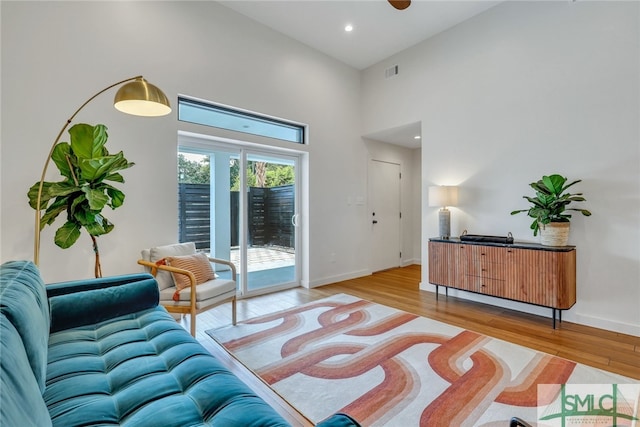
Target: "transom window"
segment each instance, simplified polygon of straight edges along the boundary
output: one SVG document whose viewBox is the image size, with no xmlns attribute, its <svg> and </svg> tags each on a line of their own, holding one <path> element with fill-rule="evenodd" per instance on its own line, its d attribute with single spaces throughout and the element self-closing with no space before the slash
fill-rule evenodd
<svg viewBox="0 0 640 427">
<path fill-rule="evenodd" d="M 182 121 L 261 136 L 278 139 L 301 144 L 305 144 L 305 126 L 263 115 L 216 104 L 179 97 L 178 102 L 178 119 Z"/>
</svg>

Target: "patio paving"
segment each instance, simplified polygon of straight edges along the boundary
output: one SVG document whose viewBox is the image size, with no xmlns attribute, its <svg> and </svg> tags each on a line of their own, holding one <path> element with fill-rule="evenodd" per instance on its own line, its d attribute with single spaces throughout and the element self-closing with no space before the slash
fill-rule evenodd
<svg viewBox="0 0 640 427">
<path fill-rule="evenodd" d="M 273 269 L 283 267 L 287 267 L 295 265 L 295 254 L 291 248 L 284 249 L 269 247 L 252 247 L 247 250 L 248 261 L 247 268 L 248 272 L 252 272 Z M 237 266 L 239 265 L 240 252 L 238 248 L 232 248 L 230 254 L 231 261 Z"/>
</svg>

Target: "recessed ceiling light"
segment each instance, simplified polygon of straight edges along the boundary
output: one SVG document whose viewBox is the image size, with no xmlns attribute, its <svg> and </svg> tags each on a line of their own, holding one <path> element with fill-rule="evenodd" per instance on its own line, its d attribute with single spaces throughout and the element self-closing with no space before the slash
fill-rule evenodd
<svg viewBox="0 0 640 427">
<path fill-rule="evenodd" d="M 353 25 L 349 24 L 347 24 L 344 29 L 346 32 L 350 32 L 353 31 L 354 28 Z"/>
<path fill-rule="evenodd" d="M 421 136 L 420 135 L 416 135 L 415 137 L 414 135 L 414 139 L 419 140 L 421 139 Z"/>
</svg>

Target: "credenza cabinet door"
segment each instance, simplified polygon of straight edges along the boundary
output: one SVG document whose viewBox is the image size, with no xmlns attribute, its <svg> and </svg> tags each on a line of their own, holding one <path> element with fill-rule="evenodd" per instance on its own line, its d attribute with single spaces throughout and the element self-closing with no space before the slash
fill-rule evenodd
<svg viewBox="0 0 640 427">
<path fill-rule="evenodd" d="M 552 260 L 551 253 L 540 251 L 512 249 L 507 253 L 509 259 L 507 263 L 507 280 L 510 285 L 511 292 L 511 299 L 534 304 L 538 304 L 551 307 L 556 299 L 556 293 L 555 285 L 549 281 L 550 275 L 546 270 L 548 267 L 547 263 Z"/>
<path fill-rule="evenodd" d="M 458 245 L 439 244 L 434 242 L 429 242 L 429 282 L 440 285 L 449 286 L 455 286 L 460 282 L 460 278 L 464 273 L 463 267 L 464 261 L 460 258 Z"/>
<path fill-rule="evenodd" d="M 507 275 L 507 282 L 512 293 L 508 298 L 524 302 L 561 309 L 569 309 L 576 301 L 575 283 L 575 251 L 561 252 L 557 251 L 531 250 L 514 248 L 508 250 Z"/>
</svg>

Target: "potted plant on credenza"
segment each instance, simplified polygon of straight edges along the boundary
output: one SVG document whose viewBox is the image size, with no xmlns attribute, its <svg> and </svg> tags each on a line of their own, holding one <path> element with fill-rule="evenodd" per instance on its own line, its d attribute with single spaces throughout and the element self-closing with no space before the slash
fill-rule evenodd
<svg viewBox="0 0 640 427">
<path fill-rule="evenodd" d="M 568 207 L 571 203 L 586 201 L 582 193 L 567 193 L 568 188 L 582 181 L 576 180 L 567 184 L 567 178 L 557 174 L 547 176 L 543 176 L 539 181 L 529 184 L 535 191 L 535 197 L 524 196 L 532 205 L 529 209 L 515 210 L 510 214 L 526 213 L 534 219 L 530 226 L 535 237 L 540 232 L 542 245 L 551 246 L 566 246 L 568 242 L 571 215 L 566 211 L 574 211 L 579 212 L 586 216 L 590 216 L 591 212 L 585 209 Z"/>
</svg>

